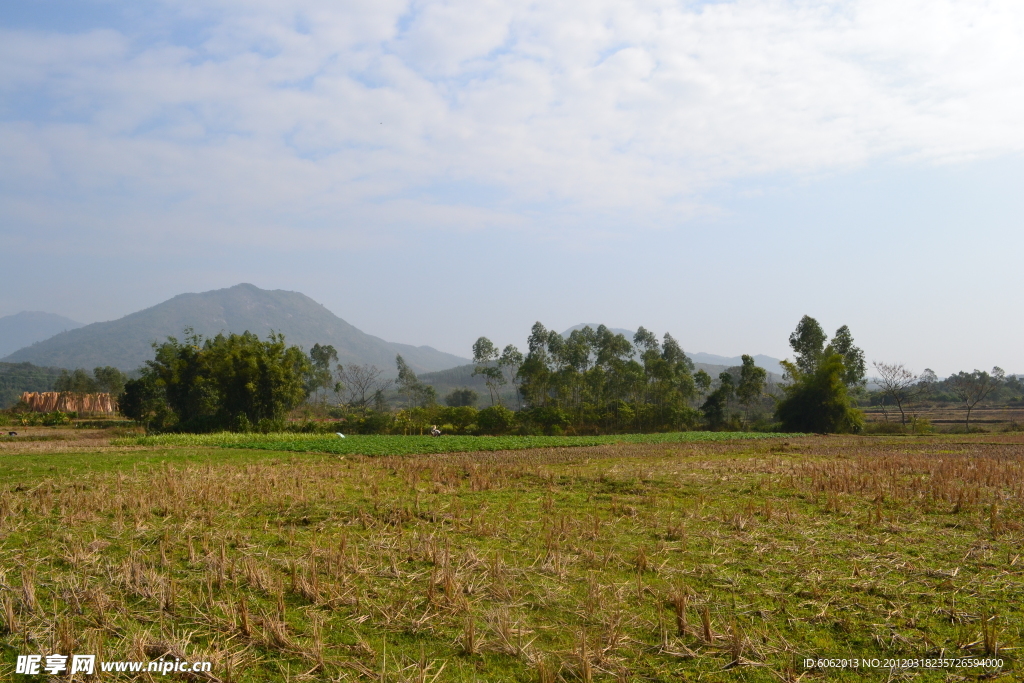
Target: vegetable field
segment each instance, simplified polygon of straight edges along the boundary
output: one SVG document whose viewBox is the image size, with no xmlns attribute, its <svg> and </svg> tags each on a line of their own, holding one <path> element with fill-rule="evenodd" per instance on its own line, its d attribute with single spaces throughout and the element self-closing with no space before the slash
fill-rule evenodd
<svg viewBox="0 0 1024 683">
<path fill-rule="evenodd" d="M 462 452 L 581 447 L 621 443 L 644 444 L 665 444 L 774 439 L 794 437 L 799 435 L 764 433 L 720 432 L 688 432 L 586 436 L 444 436 L 346 435 L 345 439 L 336 435 L 280 433 L 270 434 L 243 434 L 227 432 L 207 435 L 185 434 L 170 434 L 124 438 L 114 441 L 115 445 L 210 447 L 341 454 L 355 454 L 373 456 L 455 453 Z"/>
</svg>

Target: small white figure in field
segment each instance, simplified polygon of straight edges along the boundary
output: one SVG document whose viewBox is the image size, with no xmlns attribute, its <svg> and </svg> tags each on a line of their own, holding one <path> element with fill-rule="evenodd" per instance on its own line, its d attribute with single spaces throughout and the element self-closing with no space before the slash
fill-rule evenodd
<svg viewBox="0 0 1024 683">
<path fill-rule="evenodd" d="M 335 433 L 341 438 L 346 438 L 344 434 L 339 432 L 340 433 Z"/>
<path fill-rule="evenodd" d="M 441 435 L 441 431 L 438 429 L 436 425 L 432 425 L 430 432 L 431 436 L 435 437 L 439 437 Z"/>
</svg>

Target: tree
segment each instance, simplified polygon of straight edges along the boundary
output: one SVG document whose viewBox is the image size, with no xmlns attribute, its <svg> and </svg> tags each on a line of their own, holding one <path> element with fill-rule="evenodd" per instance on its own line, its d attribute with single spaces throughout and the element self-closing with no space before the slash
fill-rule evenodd
<svg viewBox="0 0 1024 683">
<path fill-rule="evenodd" d="M 311 364 L 311 369 L 307 383 L 307 392 L 316 395 L 320 389 L 328 388 L 332 385 L 333 379 L 330 368 L 332 362 L 338 362 L 338 353 L 332 345 L 325 345 L 315 344 L 309 353 Z"/>
<path fill-rule="evenodd" d="M 117 399 L 119 410 L 122 415 L 139 423 L 149 428 L 152 423 L 162 427 L 173 415 L 169 411 L 162 388 L 158 386 L 152 374 L 144 374 L 139 378 L 126 381 L 123 389 Z"/>
<path fill-rule="evenodd" d="M 472 376 L 482 375 L 489 392 L 492 405 L 501 405 L 500 388 L 506 381 L 502 368 L 497 365 L 499 358 L 499 352 L 496 346 L 486 337 L 481 337 L 472 345 L 473 361 L 476 365 Z"/>
<path fill-rule="evenodd" d="M 97 391 L 107 393 L 114 397 L 118 397 L 123 391 L 128 377 L 116 367 L 108 366 L 94 368 L 93 374 L 95 381 L 95 386 Z"/>
<path fill-rule="evenodd" d="M 400 355 L 396 355 L 396 364 L 398 371 L 397 385 L 400 393 L 404 394 L 411 404 L 423 407 L 436 403 L 436 390 L 432 386 L 422 383 Z"/>
<path fill-rule="evenodd" d="M 88 374 L 84 369 L 77 369 L 70 373 L 66 370 L 62 370 L 60 376 L 54 381 L 54 390 L 58 392 L 65 393 L 85 394 L 96 393 L 98 389 L 95 379 Z"/>
<path fill-rule="evenodd" d="M 709 391 L 712 384 L 712 379 L 709 373 L 702 369 L 694 374 L 694 382 L 700 400 L 702 403 Z"/>
<path fill-rule="evenodd" d="M 383 370 L 373 365 L 346 365 L 339 364 L 336 368 L 334 377 L 335 381 L 334 390 L 344 404 L 365 414 L 371 403 L 393 384 L 393 380 L 382 378 Z"/>
<path fill-rule="evenodd" d="M 817 321 L 805 314 L 789 338 L 789 343 L 795 354 L 795 365 L 802 373 L 812 373 L 817 365 L 823 353 L 827 336 Z"/>
<path fill-rule="evenodd" d="M 727 372 L 722 372 L 719 376 L 719 387 L 710 394 L 701 408 L 709 428 L 713 430 L 722 428 L 728 421 L 728 408 L 735 391 L 732 375 Z"/>
<path fill-rule="evenodd" d="M 767 371 L 763 368 L 756 366 L 754 359 L 748 355 L 743 355 L 739 382 L 736 388 L 736 395 L 740 403 L 748 414 L 751 405 L 763 395 L 767 381 Z"/>
<path fill-rule="evenodd" d="M 1005 376 L 1004 371 L 998 367 L 994 367 L 991 374 L 975 369 L 971 374 L 963 371 L 949 377 L 947 381 L 954 395 L 964 404 L 967 411 L 965 428 L 969 433 L 969 421 L 972 410 L 994 390 L 1001 384 Z"/>
<path fill-rule="evenodd" d="M 517 407 L 522 408 L 519 386 L 518 373 L 524 361 L 524 355 L 513 345 L 507 345 L 503 350 L 501 355 L 497 362 L 498 367 L 503 373 L 508 373 L 508 381 L 512 384 L 517 400 Z M 503 375 L 503 384 L 504 382 L 504 374 Z"/>
<path fill-rule="evenodd" d="M 844 379 L 845 369 L 842 356 L 829 345 L 822 351 L 815 366 L 808 372 L 804 372 L 797 364 L 783 361 L 783 365 L 792 381 L 784 389 L 784 397 L 776 406 L 776 416 L 786 431 L 824 433 L 847 433 L 859 431 L 862 425 L 861 415 L 851 404 Z"/>
<path fill-rule="evenodd" d="M 470 407 L 475 405 L 479 397 L 477 393 L 471 389 L 467 388 L 453 390 L 445 398 L 445 404 L 451 407 Z"/>
<path fill-rule="evenodd" d="M 283 335 L 271 333 L 266 341 L 251 333 L 222 335 L 207 340 L 187 328 L 184 343 L 170 336 L 163 344 L 154 344 L 155 358 L 147 363 L 141 379 L 126 383 L 122 410 L 137 419 L 159 418 L 159 427 L 172 427 L 184 431 L 206 431 L 218 429 L 259 429 L 265 431 L 280 427 L 287 411 L 301 403 L 306 397 L 305 381 L 310 370 L 309 358 L 296 346 L 287 346 Z"/>
<path fill-rule="evenodd" d="M 514 427 L 516 418 L 514 412 L 500 405 L 495 405 L 479 411 L 476 415 L 477 423 L 483 433 L 487 434 L 498 435 L 506 433 Z"/>
<path fill-rule="evenodd" d="M 848 326 L 844 325 L 838 329 L 831 343 L 832 348 L 843 357 L 844 372 L 843 379 L 848 388 L 862 387 L 865 382 L 866 370 L 864 352 L 854 344 L 853 338 Z"/>
<path fill-rule="evenodd" d="M 918 376 L 908 369 L 902 363 L 888 364 L 874 360 L 873 365 L 879 375 L 878 379 L 880 388 L 884 396 L 891 398 L 898 408 L 901 414 L 901 424 L 906 425 L 904 405 L 912 399 L 918 386 Z"/>
</svg>

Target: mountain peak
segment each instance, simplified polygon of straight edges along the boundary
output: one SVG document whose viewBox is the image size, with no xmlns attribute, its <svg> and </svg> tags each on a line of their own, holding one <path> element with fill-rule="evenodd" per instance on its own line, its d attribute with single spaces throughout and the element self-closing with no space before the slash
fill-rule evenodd
<svg viewBox="0 0 1024 683">
<path fill-rule="evenodd" d="M 206 338 L 221 333 L 240 333 L 248 331 L 264 338 L 272 331 L 283 333 L 287 342 L 308 350 L 315 344 L 331 344 L 337 349 L 340 363 L 373 364 L 393 374 L 395 357 L 399 352 L 416 372 L 426 372 L 454 367 L 469 361 L 425 346 L 418 347 L 392 343 L 362 332 L 302 293 L 283 290 L 263 290 L 246 282 L 228 288 L 178 295 L 166 301 L 116 320 L 84 326 L 11 353 L 5 360 L 74 369 L 111 365 L 127 371 L 134 370 L 153 357 L 152 344 L 173 336 L 179 338 L 187 326 Z"/>
</svg>

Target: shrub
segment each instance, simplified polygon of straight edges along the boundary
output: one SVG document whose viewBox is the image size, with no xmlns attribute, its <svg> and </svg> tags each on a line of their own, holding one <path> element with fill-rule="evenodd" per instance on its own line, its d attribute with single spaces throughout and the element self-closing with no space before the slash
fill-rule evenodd
<svg viewBox="0 0 1024 683">
<path fill-rule="evenodd" d="M 57 426 L 70 424 L 71 421 L 70 416 L 60 411 L 53 411 L 43 415 L 41 421 L 44 426 Z"/>
<path fill-rule="evenodd" d="M 514 412 L 500 405 L 495 405 L 480 411 L 477 415 L 477 423 L 481 432 L 485 434 L 496 435 L 504 434 L 512 430 L 516 422 L 516 416 Z"/>
<path fill-rule="evenodd" d="M 788 369 L 794 381 L 784 388 L 785 396 L 779 403 L 776 410 L 776 417 L 782 424 L 783 430 L 795 432 L 832 433 L 857 433 L 863 428 L 863 415 L 852 406 L 844 379 L 845 369 L 842 356 L 826 349 L 826 353 L 812 370 L 804 372 L 791 365 Z"/>
</svg>

